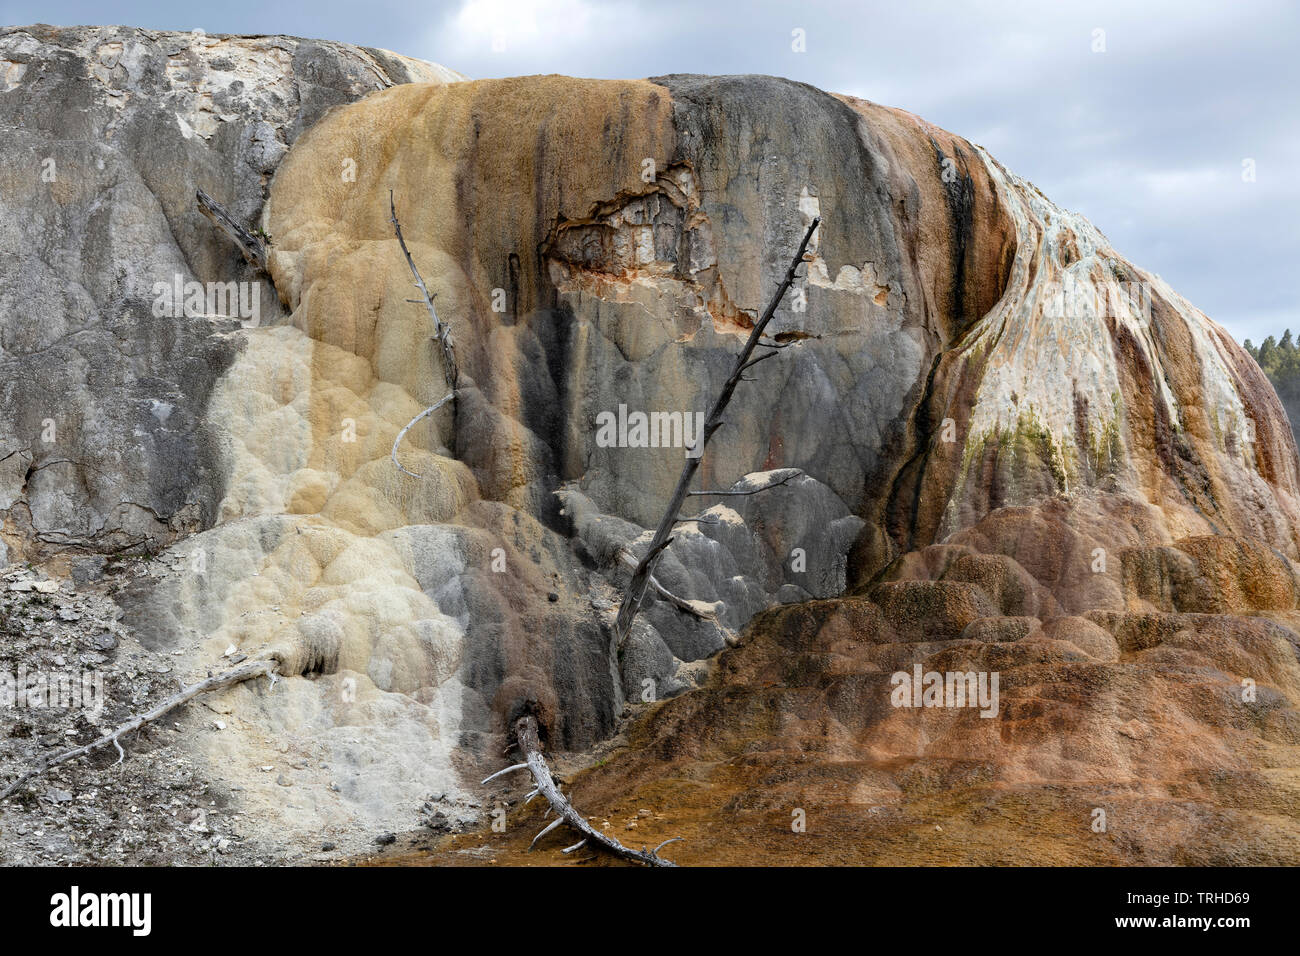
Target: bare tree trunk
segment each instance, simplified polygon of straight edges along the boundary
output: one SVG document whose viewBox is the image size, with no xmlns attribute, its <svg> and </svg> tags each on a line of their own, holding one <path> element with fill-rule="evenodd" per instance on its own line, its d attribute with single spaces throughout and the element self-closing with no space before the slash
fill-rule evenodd
<svg viewBox="0 0 1300 956">
<path fill-rule="evenodd" d="M 691 495 L 690 487 L 710 437 L 723 423 L 721 418 L 745 370 L 778 353 L 774 351 L 751 360 L 751 356 L 781 301 L 791 285 L 811 239 L 820 222 L 820 217 L 815 217 L 804 236 L 778 289 L 754 327 L 715 403 L 708 415 L 701 435 L 697 440 L 701 445 L 698 453 L 687 459 L 673 494 L 645 554 L 640 561 L 627 587 L 614 627 L 615 648 L 621 650 L 629 634 L 632 622 L 640 608 L 651 573 L 662 552 L 672 542 L 671 531 L 680 519 L 680 510 L 687 497 Z M 778 345 L 763 345 L 776 350 Z"/>
</svg>

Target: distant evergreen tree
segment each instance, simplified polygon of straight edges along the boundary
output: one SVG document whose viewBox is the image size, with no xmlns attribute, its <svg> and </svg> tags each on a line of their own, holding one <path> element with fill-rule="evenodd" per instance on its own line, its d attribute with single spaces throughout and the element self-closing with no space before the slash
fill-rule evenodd
<svg viewBox="0 0 1300 956">
<path fill-rule="evenodd" d="M 1254 358 L 1273 386 L 1286 411 L 1298 443 L 1300 443 L 1300 393 L 1300 349 L 1297 345 L 1291 331 L 1287 329 L 1279 342 L 1272 336 L 1267 337 L 1261 345 L 1256 348 L 1248 339 L 1244 344 L 1246 351 Z"/>
<path fill-rule="evenodd" d="M 1276 350 L 1276 341 L 1274 337 L 1270 335 L 1265 340 L 1260 349 L 1260 356 L 1258 361 L 1263 369 L 1267 372 L 1269 365 L 1273 360 L 1273 356 Z"/>
</svg>

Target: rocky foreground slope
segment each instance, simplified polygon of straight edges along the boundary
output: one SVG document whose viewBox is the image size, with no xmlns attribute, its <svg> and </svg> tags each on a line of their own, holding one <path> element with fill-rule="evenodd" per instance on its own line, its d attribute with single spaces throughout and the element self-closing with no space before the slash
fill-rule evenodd
<svg viewBox="0 0 1300 956">
<path fill-rule="evenodd" d="M 551 752 L 604 753 L 615 734 L 633 744 L 575 781 L 575 804 L 638 840 L 688 836 L 672 855 L 683 862 L 1295 861 L 1300 691 L 1297 452 L 1284 412 L 1258 367 L 1217 325 L 976 146 L 902 112 L 769 77 L 670 76 L 628 82 L 535 77 L 480 82 L 378 51 L 300 40 L 37 27 L 0 34 L 5 169 L 0 326 L 0 535 L 19 584 L 61 581 L 56 610 L 106 616 L 115 645 L 82 666 L 201 676 L 243 656 L 274 655 L 286 677 L 273 687 L 247 684 L 189 711 L 145 751 L 175 754 L 218 814 L 238 818 L 221 852 L 266 860 L 363 847 L 377 831 L 467 827 L 522 791 L 485 791 L 475 781 L 500 764 L 509 718 L 536 710 Z M 760 497 L 700 497 L 701 520 L 684 524 L 657 573 L 669 589 L 713 607 L 704 620 L 652 602 L 622 656 L 609 645 L 623 548 L 643 547 L 682 465 L 682 447 L 611 447 L 599 438 L 601 413 L 705 410 L 809 222 L 822 217 L 804 280 L 778 311 L 771 333 L 792 345 L 744 385 L 701 466 L 700 488 L 725 490 L 747 473 L 793 466 L 804 476 Z M 39 781 L 0 821 L 27 830 L 11 854 L 80 853 L 64 793 L 93 807 L 138 780 L 108 759 Z M 406 434 L 396 468 L 389 454 L 402 426 L 447 392 L 445 365 L 390 224 L 390 192 L 413 256 L 454 334 L 461 379 L 456 401 Z M 996 674 L 1000 699 L 989 706 L 898 707 L 896 672 Z M 3 743 L 7 774 L 66 739 L 91 739 L 95 723 L 44 712 Z M 200 187 L 270 242 L 266 274 L 257 273 L 193 206 Z M 506 834 L 478 830 L 443 845 L 445 859 L 515 858 L 532 811 L 511 810 Z M 236 283 L 257 309 L 167 309 L 159 295 L 189 283 Z M 44 642 L 11 638 L 8 659 L 56 666 Z M 152 797 L 163 818 L 191 828 L 196 808 Z M 140 708 L 122 692 L 105 705 L 101 726 Z M 139 854 L 123 842 L 96 853 Z"/>
</svg>

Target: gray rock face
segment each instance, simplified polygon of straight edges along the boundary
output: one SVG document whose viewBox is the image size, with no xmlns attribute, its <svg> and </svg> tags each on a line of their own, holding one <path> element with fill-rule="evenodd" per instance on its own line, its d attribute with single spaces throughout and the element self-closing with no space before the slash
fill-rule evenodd
<svg viewBox="0 0 1300 956">
<path fill-rule="evenodd" d="M 251 309 L 202 308 L 198 317 L 155 314 L 155 283 L 248 283 L 246 301 L 258 300 L 257 322 L 272 323 L 282 314 L 276 294 L 194 208 L 196 187 L 225 202 L 235 219 L 251 222 L 261 210 L 269 177 L 296 137 L 329 108 L 399 82 L 457 79 L 454 73 L 378 51 L 284 37 L 215 37 L 114 27 L 38 27 L 0 29 L 0 124 L 6 131 L 0 150 L 5 182 L 0 198 L 0 482 L 0 512 L 9 514 L 10 543 L 39 554 L 42 545 L 79 544 L 108 548 L 147 540 L 158 542 L 211 525 L 226 479 L 219 443 L 205 415 L 212 387 L 241 347 L 240 327 L 252 324 Z"/>
<path fill-rule="evenodd" d="M 682 524 L 655 570 L 656 580 L 670 593 L 698 604 L 710 616 L 694 617 L 652 592 L 647 597 L 642 624 L 624 663 L 625 686 L 648 676 L 660 681 L 673 672 L 666 660 L 695 661 L 712 656 L 742 629 L 754 614 L 778 600 L 832 596 L 844 592 L 847 555 L 863 525 L 827 487 L 805 474 L 757 496 L 722 497 L 699 513 L 698 520 Z M 619 558 L 620 550 L 639 559 L 650 542 L 651 532 L 614 515 L 602 514 L 585 494 L 572 485 L 558 492 L 578 545 L 598 568 L 606 569 L 611 581 L 622 587 L 631 571 Z"/>
</svg>

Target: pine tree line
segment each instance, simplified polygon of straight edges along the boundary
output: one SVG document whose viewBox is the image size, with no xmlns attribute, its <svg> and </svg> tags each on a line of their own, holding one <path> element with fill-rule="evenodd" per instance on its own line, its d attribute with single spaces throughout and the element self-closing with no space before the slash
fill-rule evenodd
<svg viewBox="0 0 1300 956">
<path fill-rule="evenodd" d="M 1283 404 L 1299 443 L 1300 435 L 1296 425 L 1300 422 L 1300 349 L 1293 338 L 1291 331 L 1287 329 L 1279 342 L 1271 335 L 1257 348 L 1248 338 L 1243 344 L 1247 352 L 1254 358 L 1271 382 Z"/>
</svg>

